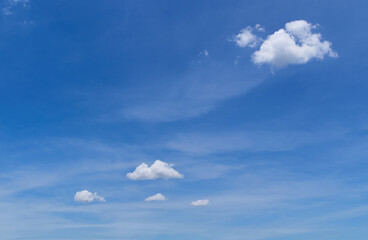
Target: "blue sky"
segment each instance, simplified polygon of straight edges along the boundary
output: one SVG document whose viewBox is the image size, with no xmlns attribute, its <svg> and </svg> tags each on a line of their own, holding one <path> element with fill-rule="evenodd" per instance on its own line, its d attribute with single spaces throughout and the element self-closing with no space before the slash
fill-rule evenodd
<svg viewBox="0 0 368 240">
<path fill-rule="evenodd" d="M 339 0 L 216 1 L 70 1 L 1 0 L 0 51 L 0 239 L 57 240 L 61 239 L 78 240 L 164 240 L 168 239 L 219 240 L 312 240 L 366 240 L 368 235 L 368 115 L 367 50 L 368 32 L 366 28 L 368 2 L 359 0 L 347 1 Z"/>
</svg>

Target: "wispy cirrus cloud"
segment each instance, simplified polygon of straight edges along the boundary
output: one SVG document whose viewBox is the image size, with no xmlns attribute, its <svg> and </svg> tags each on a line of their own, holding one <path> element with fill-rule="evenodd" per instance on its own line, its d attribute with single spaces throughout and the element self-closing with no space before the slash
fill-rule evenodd
<svg viewBox="0 0 368 240">
<path fill-rule="evenodd" d="M 351 195 L 356 200 L 356 192 L 364 192 L 343 184 L 346 179 L 334 179 L 326 180 L 326 175 L 312 179 L 307 175 L 302 176 L 291 172 L 283 171 L 270 173 L 269 166 L 263 165 L 262 169 L 252 169 L 248 168 L 241 170 L 242 176 L 233 171 L 229 172 L 219 181 L 226 182 L 226 187 L 216 185 L 216 189 L 207 189 L 210 208 L 203 206 L 204 202 L 195 203 L 201 209 L 191 208 L 190 204 L 202 191 L 196 192 L 177 190 L 171 189 L 173 196 L 173 201 L 157 206 L 143 202 L 141 197 L 145 195 L 145 190 L 138 198 L 131 198 L 131 192 L 120 194 L 121 190 L 117 191 L 108 187 L 109 183 L 103 183 L 105 196 L 114 195 L 115 200 L 104 204 L 92 204 L 87 206 L 75 204 L 71 204 L 70 192 L 64 193 L 61 189 L 69 187 L 66 182 L 72 180 L 74 186 L 78 182 L 75 177 L 65 173 L 64 169 L 59 169 L 58 174 L 62 179 L 54 183 L 42 176 L 47 173 L 34 173 L 32 177 L 43 180 L 47 184 L 37 185 L 35 191 L 47 193 L 57 187 L 57 195 L 62 195 L 51 199 L 39 197 L 35 200 L 30 198 L 24 199 L 17 196 L 2 198 L 0 202 L 0 208 L 3 213 L 0 217 L 1 232 L 8 238 L 18 238 L 23 239 L 27 233 L 36 236 L 47 230 L 51 233 L 66 232 L 71 229 L 81 232 L 82 237 L 100 233 L 102 228 L 105 239 L 109 236 L 114 237 L 138 236 L 146 237 L 145 232 L 155 230 L 158 234 L 168 228 L 172 229 L 169 236 L 180 235 L 183 231 L 178 226 L 185 226 L 187 231 L 194 232 L 198 235 L 211 233 L 206 237 L 212 239 L 221 239 L 241 236 L 246 233 L 257 239 L 265 239 L 280 236 L 298 236 L 309 231 L 320 231 L 314 223 L 323 221 L 325 226 L 336 219 L 346 219 L 346 214 L 324 218 L 327 212 L 337 210 L 325 209 L 323 204 L 332 200 L 346 204 Z M 224 233 L 225 218 L 237 218 L 242 215 L 242 221 L 248 221 L 261 216 L 272 209 L 273 216 L 279 216 L 286 211 L 295 212 L 304 210 L 313 210 L 308 216 L 291 220 L 285 217 L 275 221 L 259 224 L 258 229 L 242 229 L 235 227 L 226 228 L 231 231 L 230 235 Z M 114 171 L 115 165 L 104 162 L 95 171 L 106 170 L 108 175 Z M 197 223 L 186 223 L 176 219 L 186 219 L 192 217 L 194 211 L 197 221 L 205 222 L 199 229 Z M 197 171 L 208 172 L 207 167 L 196 164 Z M 93 144 L 89 149 L 105 149 L 102 144 Z M 200 186 L 204 179 L 190 183 L 189 187 L 195 185 Z M 367 211 L 359 208 L 360 213 L 356 216 L 367 216 Z M 75 166 L 70 163 L 63 163 L 67 169 Z M 314 218 L 309 223 L 305 226 L 306 217 Z M 355 211 L 347 216 L 349 218 L 356 218 Z M 0 182 L 1 190 L 9 183 Z M 136 182 L 128 181 L 123 185 L 136 184 Z M 175 209 L 175 221 L 170 217 Z M 29 179 L 21 179 L 20 184 L 25 183 Z M 109 153 L 119 151 L 108 148 Z M 25 215 L 24 209 L 30 209 Z M 213 225 L 219 226 L 213 231 Z M 69 142 L 68 148 L 74 144 Z M 159 218 L 160 224 L 155 225 Z M 11 227 L 18 223 L 17 228 Z M 290 227 L 284 228 L 285 223 Z M 24 172 L 18 176 L 25 176 Z M 303 200 L 303 207 L 299 205 Z M 192 163 L 188 167 L 193 168 Z M 120 179 L 124 180 L 120 173 Z M 98 182 L 102 183 L 99 177 Z"/>
<path fill-rule="evenodd" d="M 111 119 L 122 120 L 137 120 L 153 122 L 166 122 L 189 119 L 197 117 L 207 113 L 215 109 L 219 103 L 246 93 L 258 85 L 263 81 L 263 74 L 257 73 L 252 69 L 242 69 L 238 68 L 231 63 L 231 67 L 218 63 L 211 63 L 211 64 L 195 69 L 189 74 L 175 79 L 175 81 L 151 87 L 142 89 L 131 96 L 127 95 L 126 98 L 132 103 L 124 106 L 114 114 L 108 116 L 109 122 Z"/>
<path fill-rule="evenodd" d="M 192 154 L 211 154 L 236 151 L 263 152 L 261 151 L 289 151 L 301 146 L 329 140 L 341 138 L 345 134 L 345 130 L 327 130 L 323 132 L 282 131 L 245 131 L 229 132 L 218 132 L 215 134 L 207 133 L 181 133 L 166 142 L 162 146 L 170 149 Z"/>
</svg>

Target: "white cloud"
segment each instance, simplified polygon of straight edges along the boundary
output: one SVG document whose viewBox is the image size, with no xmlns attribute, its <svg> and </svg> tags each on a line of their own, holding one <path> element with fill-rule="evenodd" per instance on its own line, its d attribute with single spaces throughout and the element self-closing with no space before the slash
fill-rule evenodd
<svg viewBox="0 0 368 240">
<path fill-rule="evenodd" d="M 191 203 L 191 205 L 196 207 L 199 206 L 207 206 L 209 204 L 209 200 L 205 199 L 206 200 L 198 200 Z"/>
<path fill-rule="evenodd" d="M 30 0 L 9 0 L 10 4 L 17 5 L 15 4 L 21 3 L 25 4 L 30 2 Z"/>
<path fill-rule="evenodd" d="M 256 23 L 255 28 L 258 32 L 265 32 L 265 28 L 259 24 L 257 24 Z"/>
<path fill-rule="evenodd" d="M 259 40 L 252 32 L 253 28 L 249 26 L 245 28 L 240 30 L 240 33 L 235 36 L 234 39 L 235 43 L 240 47 L 244 47 L 248 46 L 250 47 L 254 47 L 258 44 Z"/>
<path fill-rule="evenodd" d="M 173 165 L 165 163 L 165 162 L 158 160 L 157 160 L 149 167 L 147 164 L 143 163 L 136 168 L 134 172 L 130 173 L 127 174 L 127 177 L 132 180 L 150 180 L 162 178 L 163 179 L 179 178 L 183 178 L 183 175 L 178 172 L 174 169 L 173 170 Z"/>
<path fill-rule="evenodd" d="M 202 51 L 199 53 L 199 56 L 208 56 L 209 54 L 209 53 L 206 49 Z"/>
<path fill-rule="evenodd" d="M 81 203 L 91 203 L 93 201 L 105 202 L 106 200 L 101 196 L 100 196 L 96 193 L 92 193 L 86 190 L 82 190 L 82 191 L 77 192 L 74 197 L 74 201 Z"/>
<path fill-rule="evenodd" d="M 156 194 L 152 196 L 147 197 L 145 200 L 146 201 L 165 201 L 166 199 L 166 198 L 163 194 L 159 193 Z"/>
<path fill-rule="evenodd" d="M 318 59 L 322 59 L 327 55 L 331 57 L 337 57 L 337 53 L 332 50 L 330 41 L 321 41 L 322 37 L 320 33 L 312 33 L 312 29 L 316 29 L 316 26 L 303 20 L 289 22 L 285 25 L 285 29 L 282 28 L 271 35 L 263 42 L 259 50 L 254 53 L 252 57 L 253 62 L 257 64 L 270 64 L 277 67 L 283 67 L 292 64 L 304 64 L 315 58 Z"/>
<path fill-rule="evenodd" d="M 27 7 L 30 2 L 30 0 L 8 0 L 8 4 L 7 4 L 8 6 L 3 8 L 1 11 L 3 15 L 8 16 L 8 15 L 12 15 L 13 13 L 13 8 L 15 8 L 18 4 L 22 4 L 23 7 Z"/>
<path fill-rule="evenodd" d="M 10 15 L 14 13 L 12 12 L 10 7 L 6 7 L 2 9 L 2 14 L 5 15 Z"/>
</svg>

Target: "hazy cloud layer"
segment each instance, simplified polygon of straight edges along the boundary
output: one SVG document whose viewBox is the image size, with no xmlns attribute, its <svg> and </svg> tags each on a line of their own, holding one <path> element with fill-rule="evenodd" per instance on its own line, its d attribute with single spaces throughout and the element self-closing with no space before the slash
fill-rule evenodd
<svg viewBox="0 0 368 240">
<path fill-rule="evenodd" d="M 248 131 L 226 132 L 218 132 L 215 134 L 193 133 L 182 133 L 177 135 L 163 145 L 170 149 L 171 149 L 192 154 L 206 154 L 227 152 L 236 151 L 248 151 L 252 152 L 273 151 L 290 151 L 304 145 L 318 143 L 332 139 L 337 139 L 343 137 L 345 133 L 345 131 L 341 129 L 337 130 L 326 130 L 322 132 L 285 131 Z"/>
<path fill-rule="evenodd" d="M 112 118 L 120 119 L 139 120 L 154 122 L 168 122 L 193 118 L 209 112 L 214 109 L 221 102 L 241 95 L 247 92 L 261 83 L 263 79 L 258 72 L 253 69 L 242 69 L 234 67 L 234 65 L 228 66 L 218 63 L 212 63 L 197 69 L 193 69 L 190 74 L 174 79 L 168 83 L 152 86 L 148 89 L 144 88 L 139 92 L 135 92 L 135 94 L 128 99 L 134 99 L 134 103 L 124 107 Z"/>
</svg>

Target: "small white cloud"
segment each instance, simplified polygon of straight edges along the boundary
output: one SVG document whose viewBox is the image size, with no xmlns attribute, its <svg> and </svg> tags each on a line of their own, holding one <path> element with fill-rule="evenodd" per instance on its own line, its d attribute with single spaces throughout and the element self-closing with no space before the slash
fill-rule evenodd
<svg viewBox="0 0 368 240">
<path fill-rule="evenodd" d="M 154 195 L 146 198 L 145 201 L 165 201 L 166 199 L 166 198 L 163 194 L 159 193 L 158 193 Z"/>
<path fill-rule="evenodd" d="M 7 7 L 4 7 L 1 11 L 3 15 L 7 16 L 13 14 L 13 8 L 15 8 L 18 4 L 22 4 L 23 7 L 27 7 L 30 2 L 30 0 L 8 0 L 8 2 Z"/>
<path fill-rule="evenodd" d="M 184 178 L 182 177 L 184 176 L 174 169 L 172 164 L 168 164 L 162 161 L 158 160 L 157 160 L 149 167 L 147 164 L 143 163 L 136 168 L 134 172 L 130 173 L 127 174 L 127 177 L 132 180 L 152 180 L 161 178 L 163 179 L 180 178 Z"/>
<path fill-rule="evenodd" d="M 208 56 L 209 54 L 209 53 L 206 49 L 202 51 L 198 54 L 199 57 L 204 56 Z"/>
<path fill-rule="evenodd" d="M 209 200 L 205 199 L 206 200 L 198 200 L 191 203 L 191 205 L 196 207 L 199 206 L 207 206 L 209 204 Z"/>
<path fill-rule="evenodd" d="M 77 192 L 74 197 L 74 201 L 81 203 L 91 203 L 93 201 L 105 202 L 106 200 L 101 196 L 100 196 L 96 193 L 92 193 L 86 190 L 82 190 L 82 191 Z"/>
<path fill-rule="evenodd" d="M 252 57 L 253 62 L 257 64 L 269 64 L 278 67 L 283 67 L 292 64 L 304 64 L 315 58 L 318 59 L 322 59 L 327 55 L 331 57 L 337 57 L 337 53 L 332 50 L 330 41 L 321 41 L 322 36 L 318 33 L 312 33 L 312 29 L 318 27 L 303 20 L 301 20 L 286 23 L 284 30 L 283 28 L 268 36 L 268 37 L 262 44 L 259 50 L 254 53 Z"/>
<path fill-rule="evenodd" d="M 17 3 L 21 3 L 25 4 L 30 2 L 30 0 L 9 0 L 10 4 L 15 5 L 19 4 Z"/>
<path fill-rule="evenodd" d="M 6 15 L 10 15 L 14 13 L 12 12 L 10 7 L 6 7 L 2 9 L 2 14 L 8 16 Z"/>
<path fill-rule="evenodd" d="M 33 21 L 30 21 L 26 20 L 22 23 L 26 24 L 30 25 L 28 24 L 33 24 Z"/>
<path fill-rule="evenodd" d="M 259 40 L 256 35 L 255 35 L 251 32 L 253 31 L 252 27 L 249 26 L 245 28 L 240 30 L 240 33 L 235 36 L 233 40 L 234 40 L 236 44 L 240 47 L 244 47 L 248 46 L 253 48 L 254 46 L 255 48 L 259 41 Z"/>
<path fill-rule="evenodd" d="M 255 28 L 258 32 L 265 32 L 265 28 L 259 24 L 257 24 L 256 23 Z"/>
</svg>

